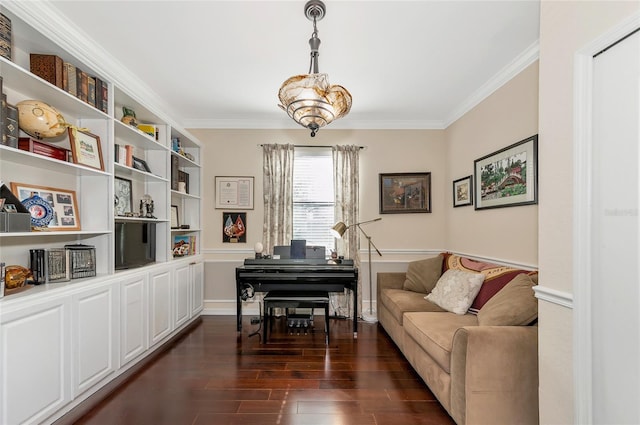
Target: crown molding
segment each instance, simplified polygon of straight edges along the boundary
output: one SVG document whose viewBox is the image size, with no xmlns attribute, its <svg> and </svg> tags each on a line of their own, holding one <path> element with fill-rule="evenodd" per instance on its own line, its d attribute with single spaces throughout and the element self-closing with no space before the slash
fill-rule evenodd
<svg viewBox="0 0 640 425">
<path fill-rule="evenodd" d="M 457 107 L 451 113 L 445 121 L 445 128 L 449 127 L 453 123 L 460 118 L 517 75 L 534 62 L 539 59 L 539 40 L 537 40 L 509 64 L 501 70 L 474 93 Z"/>
<path fill-rule="evenodd" d="M 95 42 L 84 32 L 69 24 L 68 19 L 47 2 L 35 1 L 8 1 L 4 6 L 13 13 L 40 32 L 63 50 L 102 76 L 106 80 L 115 85 L 133 99 L 143 104 L 156 115 L 179 130 L 186 131 L 170 117 L 179 115 L 174 111 L 143 81 L 123 65 L 101 46 Z"/>
</svg>

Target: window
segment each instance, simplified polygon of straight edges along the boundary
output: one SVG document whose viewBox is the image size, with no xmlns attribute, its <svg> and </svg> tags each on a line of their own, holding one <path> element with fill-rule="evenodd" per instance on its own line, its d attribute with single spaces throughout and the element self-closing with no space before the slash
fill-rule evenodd
<svg viewBox="0 0 640 425">
<path fill-rule="evenodd" d="M 332 152 L 330 148 L 296 148 L 294 160 L 293 185 L 293 239 L 306 239 L 306 245 L 325 246 L 328 254 L 330 249 L 335 249 L 335 240 L 329 231 L 335 223 L 334 214 L 335 197 L 334 193 Z"/>
</svg>

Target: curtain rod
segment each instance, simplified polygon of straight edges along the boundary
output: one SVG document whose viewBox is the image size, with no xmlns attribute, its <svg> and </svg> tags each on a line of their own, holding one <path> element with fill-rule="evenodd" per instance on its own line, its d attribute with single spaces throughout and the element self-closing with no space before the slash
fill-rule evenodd
<svg viewBox="0 0 640 425">
<path fill-rule="evenodd" d="M 324 145 L 293 145 L 294 147 L 303 148 L 331 148 L 334 146 Z M 358 146 L 359 149 L 366 149 L 366 146 Z M 263 145 L 265 144 L 259 144 L 256 146 L 261 147 L 265 146 Z"/>
</svg>

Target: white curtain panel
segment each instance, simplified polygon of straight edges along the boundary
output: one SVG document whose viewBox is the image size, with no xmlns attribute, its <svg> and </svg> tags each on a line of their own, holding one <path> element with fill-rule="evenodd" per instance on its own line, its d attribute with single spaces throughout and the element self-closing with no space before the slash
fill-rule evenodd
<svg viewBox="0 0 640 425">
<path fill-rule="evenodd" d="M 359 221 L 359 157 L 360 147 L 352 145 L 332 146 L 332 152 L 334 168 L 334 181 L 336 202 L 335 207 L 335 216 L 336 222 L 341 221 L 348 225 L 354 224 Z M 341 239 L 337 239 L 337 249 L 338 255 L 342 255 L 347 259 L 353 259 L 355 267 L 360 267 L 359 248 L 359 232 L 357 227 L 350 227 Z M 352 293 L 346 294 L 332 294 L 331 307 L 334 310 L 330 313 L 341 316 L 350 317 L 354 314 L 350 310 Z M 361 278 L 359 273 L 357 290 L 358 296 L 357 304 L 359 316 L 362 312 L 362 289 Z"/>
<path fill-rule="evenodd" d="M 289 245 L 292 238 L 293 224 L 293 174 L 294 146 L 290 144 L 263 144 L 263 183 L 264 205 L 263 240 L 264 252 L 271 253 L 275 245 Z"/>
</svg>

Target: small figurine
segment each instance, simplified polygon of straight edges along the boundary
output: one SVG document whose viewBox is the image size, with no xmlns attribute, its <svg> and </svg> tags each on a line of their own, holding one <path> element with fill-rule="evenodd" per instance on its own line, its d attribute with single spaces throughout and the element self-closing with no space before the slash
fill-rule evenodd
<svg viewBox="0 0 640 425">
<path fill-rule="evenodd" d="M 122 108 L 123 112 L 123 116 L 121 120 L 124 123 L 132 126 L 137 127 L 137 122 L 136 115 L 134 110 L 123 106 Z"/>
</svg>

